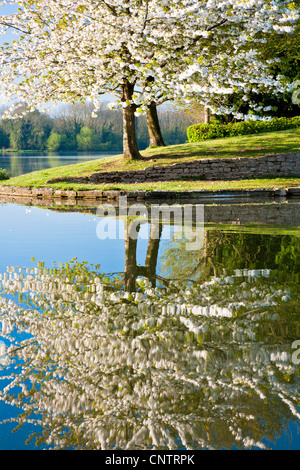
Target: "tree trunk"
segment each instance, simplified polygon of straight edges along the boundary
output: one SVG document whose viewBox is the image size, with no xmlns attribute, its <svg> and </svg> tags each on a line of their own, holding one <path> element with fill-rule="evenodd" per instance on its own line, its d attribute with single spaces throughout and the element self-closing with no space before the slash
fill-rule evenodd
<svg viewBox="0 0 300 470">
<path fill-rule="evenodd" d="M 162 223 L 160 222 L 158 223 L 151 223 L 150 230 L 150 234 L 148 242 L 147 252 L 145 261 L 146 275 L 154 288 L 156 285 L 156 273 L 158 257 L 160 243 L 163 227 Z"/>
<path fill-rule="evenodd" d="M 136 255 L 137 255 L 137 237 L 132 237 L 130 231 L 131 227 L 130 224 L 127 227 L 125 235 L 125 258 L 124 281 L 124 288 L 126 292 L 134 292 L 136 289 L 137 267 Z M 139 231 L 139 225 L 136 230 Z"/>
<path fill-rule="evenodd" d="M 124 281 L 124 288 L 126 292 L 134 292 L 136 289 L 136 280 L 138 276 L 146 277 L 151 281 L 153 288 L 156 284 L 156 273 L 159 249 L 163 226 L 161 222 L 157 223 L 151 223 L 150 232 L 145 263 L 145 266 L 137 266 L 137 241 L 136 233 L 132 234 L 130 229 L 139 232 L 140 228 L 140 224 L 136 227 L 127 226 L 125 237 L 125 258 Z"/>
<path fill-rule="evenodd" d="M 135 120 L 135 113 L 136 107 L 133 103 L 123 107 L 123 155 L 125 159 L 135 160 L 143 158 L 142 157 L 138 149 L 136 133 Z M 127 82 L 122 86 L 122 102 L 131 101 L 134 89 L 134 85 Z"/>
<path fill-rule="evenodd" d="M 150 142 L 149 146 L 165 146 L 161 131 L 157 112 L 157 108 L 156 104 L 153 102 L 148 106 L 147 113 L 147 123 Z"/>
<path fill-rule="evenodd" d="M 209 124 L 210 123 L 211 113 L 210 115 L 210 110 L 209 108 L 205 106 L 204 109 L 204 116 L 205 124 Z"/>
</svg>

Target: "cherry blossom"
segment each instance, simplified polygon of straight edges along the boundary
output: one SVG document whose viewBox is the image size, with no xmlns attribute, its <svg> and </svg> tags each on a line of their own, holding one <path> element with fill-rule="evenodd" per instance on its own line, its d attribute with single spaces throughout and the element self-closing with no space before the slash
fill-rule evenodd
<svg viewBox="0 0 300 470">
<path fill-rule="evenodd" d="M 0 49 L 0 92 L 7 101 L 28 103 L 28 111 L 48 103 L 71 102 L 90 100 L 94 103 L 96 114 L 99 107 L 99 96 L 109 93 L 117 96 L 114 105 L 122 107 L 124 116 L 124 158 L 140 158 L 135 135 L 135 115 L 145 113 L 149 104 L 169 100 L 175 101 L 188 99 L 196 94 L 206 104 L 214 97 L 229 93 L 233 90 L 244 90 L 249 84 L 281 91 L 282 84 L 268 76 L 266 66 L 260 61 L 255 48 L 261 34 L 274 30 L 280 32 L 292 31 L 292 24 L 297 18 L 298 11 L 289 7 L 290 2 L 278 0 L 266 1 L 259 0 L 203 1 L 181 0 L 129 0 L 125 2 L 118 0 L 61 0 L 58 6 L 55 0 L 13 0 L 1 3 L 19 7 L 16 13 L 0 16 L 1 33 L 5 34 L 9 30 L 15 31 L 16 39 Z M 7 113 L 11 118 L 17 112 L 18 104 L 14 104 Z"/>
</svg>

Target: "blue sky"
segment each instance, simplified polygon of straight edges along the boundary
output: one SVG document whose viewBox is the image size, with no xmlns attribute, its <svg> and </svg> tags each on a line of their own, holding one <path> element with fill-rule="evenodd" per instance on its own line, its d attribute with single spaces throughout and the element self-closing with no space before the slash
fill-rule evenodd
<svg viewBox="0 0 300 470">
<path fill-rule="evenodd" d="M 7 15 L 12 14 L 15 10 L 16 12 L 16 6 L 7 5 L 5 6 L 1 6 L 0 9 L 0 15 Z M 9 41 L 7 40 L 13 36 L 10 33 L 6 35 L 1 37 L 0 38 L 0 45 L 4 42 Z"/>
<path fill-rule="evenodd" d="M 16 6 L 14 5 L 4 5 L 6 6 L 1 6 L 1 15 L 5 14 L 4 15 L 12 13 L 16 10 Z"/>
</svg>

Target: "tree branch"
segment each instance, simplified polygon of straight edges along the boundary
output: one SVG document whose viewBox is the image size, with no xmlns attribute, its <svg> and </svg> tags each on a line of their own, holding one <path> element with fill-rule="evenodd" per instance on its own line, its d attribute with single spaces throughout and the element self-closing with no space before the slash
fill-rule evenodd
<svg viewBox="0 0 300 470">
<path fill-rule="evenodd" d="M 11 28 L 21 32 L 21 33 L 26 34 L 31 34 L 31 32 L 29 31 L 25 31 L 18 27 L 10 23 L 4 22 L 5 21 L 0 21 L 0 25 L 6 26 L 7 28 Z"/>
<path fill-rule="evenodd" d="M 116 11 L 115 8 L 107 3 L 105 2 L 107 1 L 101 0 L 102 2 L 113 15 L 113 16 L 117 17 L 118 16 Z"/>
</svg>

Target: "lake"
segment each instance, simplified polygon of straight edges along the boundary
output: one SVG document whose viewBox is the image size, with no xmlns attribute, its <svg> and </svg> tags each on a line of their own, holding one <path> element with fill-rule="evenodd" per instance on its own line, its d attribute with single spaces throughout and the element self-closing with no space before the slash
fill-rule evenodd
<svg viewBox="0 0 300 470">
<path fill-rule="evenodd" d="M 85 162 L 118 154 L 119 152 L 86 152 L 82 153 L 78 152 L 59 154 L 54 153 L 42 155 L 38 152 L 34 153 L 27 153 L 17 152 L 19 153 L 7 154 L 4 153 L 0 154 L 0 168 L 5 169 L 13 177 L 28 173 L 45 169 Z"/>
<path fill-rule="evenodd" d="M 148 205 L 142 218 L 134 217 L 134 206 L 122 207 L 115 203 L 105 207 L 110 210 L 107 216 L 92 202 L 72 208 L 65 203 L 36 201 L 17 203 L 1 197 L 0 224 L 0 449 L 169 449 L 300 449 L 299 421 L 300 415 L 299 363 L 300 359 L 300 200 L 287 201 L 208 201 L 195 205 L 191 213 L 185 205 L 177 205 L 182 214 L 186 215 L 184 228 L 166 212 L 159 218 L 152 217 Z"/>
</svg>

